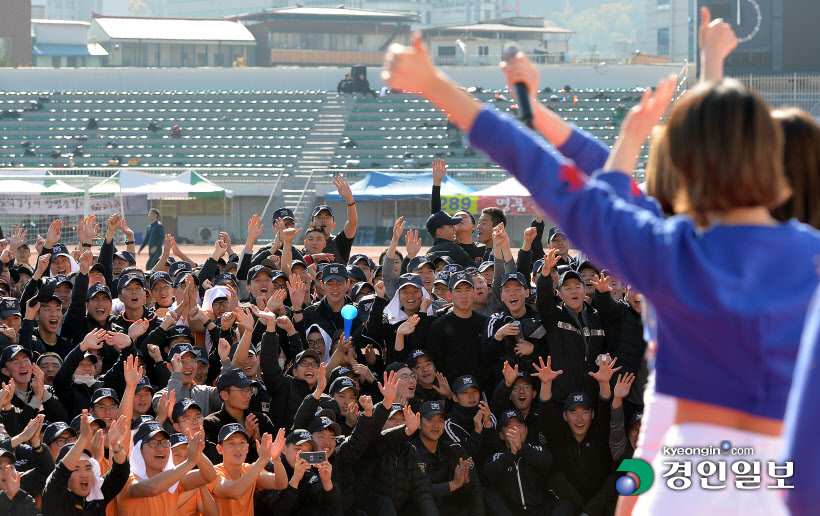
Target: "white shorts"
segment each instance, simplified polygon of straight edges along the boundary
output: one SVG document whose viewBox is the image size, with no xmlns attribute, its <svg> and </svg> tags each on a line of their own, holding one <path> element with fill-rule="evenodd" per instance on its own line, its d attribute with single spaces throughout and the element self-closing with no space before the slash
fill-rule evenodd
<svg viewBox="0 0 820 516">
<path fill-rule="evenodd" d="M 684 423 L 673 425 L 665 434 L 659 453 L 653 458 L 652 467 L 655 476 L 652 487 L 638 498 L 632 516 L 702 516 L 713 515 L 776 516 L 789 514 L 784 501 L 785 490 L 765 487 L 775 483 L 767 474 L 767 461 L 776 461 L 781 464 L 784 440 L 780 438 L 706 423 Z M 734 450 L 726 454 L 708 454 L 676 455 L 664 454 L 664 447 L 692 448 L 720 447 L 723 441 L 728 441 Z M 741 461 L 760 464 L 759 474 L 754 469 L 748 474 L 753 480 L 749 485 L 760 486 L 750 490 L 737 489 L 735 481 L 748 478 L 744 475 L 739 478 L 732 470 L 732 465 Z M 670 488 L 667 483 L 673 478 L 687 477 L 692 483 L 688 488 L 679 490 Z M 664 478 L 671 470 L 670 461 L 686 467 Z M 701 486 L 702 480 L 711 486 L 726 485 L 721 489 L 706 489 Z M 674 480 L 677 486 L 686 485 L 684 480 Z M 737 464 L 742 473 L 746 472 L 745 465 Z M 754 453 L 737 448 L 750 448 Z"/>
</svg>

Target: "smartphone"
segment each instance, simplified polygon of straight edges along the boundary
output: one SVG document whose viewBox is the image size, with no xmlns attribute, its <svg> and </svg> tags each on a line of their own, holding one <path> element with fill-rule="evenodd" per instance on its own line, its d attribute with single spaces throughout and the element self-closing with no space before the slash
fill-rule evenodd
<svg viewBox="0 0 820 516">
<path fill-rule="evenodd" d="M 319 451 L 317 452 L 302 452 L 299 456 L 303 459 L 310 465 L 316 465 L 326 461 L 326 451 Z"/>
</svg>

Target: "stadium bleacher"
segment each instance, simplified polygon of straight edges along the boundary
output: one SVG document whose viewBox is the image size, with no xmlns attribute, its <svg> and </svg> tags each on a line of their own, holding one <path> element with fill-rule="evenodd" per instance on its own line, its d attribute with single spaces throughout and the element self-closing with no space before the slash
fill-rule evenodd
<svg viewBox="0 0 820 516">
<path fill-rule="evenodd" d="M 69 156 L 76 167 L 108 167 L 114 159 L 123 166 L 136 159 L 139 167 L 187 167 L 242 168 L 294 167 L 301 156 L 303 145 L 322 109 L 326 91 L 251 91 L 83 92 L 0 92 L 0 166 L 52 167 L 69 165 Z M 496 169 L 487 157 L 466 146 L 461 132 L 448 124 L 444 115 L 422 98 L 397 93 L 374 99 L 358 98 L 346 121 L 343 136 L 333 150 L 330 168 L 408 168 L 423 167 L 435 157 L 445 158 L 452 169 Z M 608 143 L 614 143 L 623 114 L 640 98 L 640 90 L 598 89 L 542 92 L 539 99 L 564 117 Z M 478 98 L 509 111 L 515 103 L 506 91 L 476 91 Z M 171 127 L 180 125 L 182 137 L 172 138 Z M 86 129 L 90 118 L 97 120 L 98 129 Z M 154 133 L 147 128 L 152 121 L 162 127 Z M 39 101 L 40 109 L 31 109 Z"/>
</svg>

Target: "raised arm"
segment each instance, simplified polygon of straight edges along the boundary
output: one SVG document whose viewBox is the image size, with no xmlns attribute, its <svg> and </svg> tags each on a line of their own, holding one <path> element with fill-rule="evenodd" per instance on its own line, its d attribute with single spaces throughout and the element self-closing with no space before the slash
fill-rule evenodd
<svg viewBox="0 0 820 516">
<path fill-rule="evenodd" d="M 358 216 L 354 198 L 350 187 L 346 178 L 341 175 L 333 178 L 333 184 L 335 185 L 340 196 L 344 198 L 347 206 L 347 220 L 344 227 L 345 236 L 349 239 L 353 239 L 356 233 L 358 222 Z"/>
<path fill-rule="evenodd" d="M 431 214 L 435 214 L 442 209 L 441 204 L 440 191 L 441 193 L 441 185 L 444 178 L 446 176 L 447 168 L 445 161 L 440 158 L 436 158 L 432 164 L 433 184 L 431 198 Z"/>
<path fill-rule="evenodd" d="M 724 76 L 724 62 L 726 58 L 738 45 L 738 40 L 731 26 L 720 18 L 712 20 L 710 10 L 705 6 L 700 9 L 701 21 L 698 36 L 698 44 L 700 48 L 700 58 L 701 72 L 700 81 L 706 81 L 721 80 Z"/>
</svg>

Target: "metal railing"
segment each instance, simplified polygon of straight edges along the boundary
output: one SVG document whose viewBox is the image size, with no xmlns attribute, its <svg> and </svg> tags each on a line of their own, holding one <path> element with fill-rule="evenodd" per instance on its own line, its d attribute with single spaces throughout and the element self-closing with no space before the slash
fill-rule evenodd
<svg viewBox="0 0 820 516">
<path fill-rule="evenodd" d="M 313 170 L 311 174 L 316 174 L 317 178 L 313 183 L 318 184 L 330 184 L 334 175 L 341 173 L 352 183 L 363 178 L 373 171 L 396 173 L 415 173 L 429 171 L 429 167 L 424 167 L 412 169 L 384 167 L 386 168 L 321 168 Z M 447 172 L 452 178 L 466 185 L 482 185 L 487 186 L 498 183 L 510 177 L 504 169 L 498 168 L 463 168 L 450 167 Z"/>
<path fill-rule="evenodd" d="M 816 74 L 795 74 L 738 76 L 734 77 L 747 87 L 758 92 L 774 107 L 787 107 L 792 106 L 800 108 L 816 117 L 820 116 L 820 75 Z"/>
</svg>

